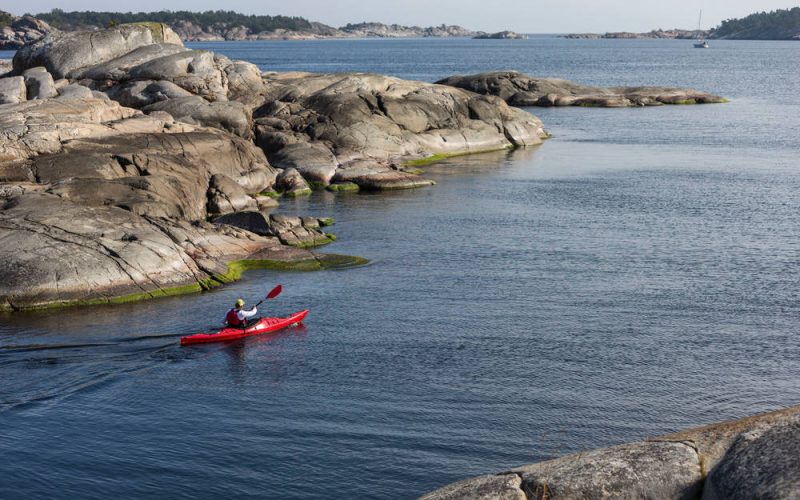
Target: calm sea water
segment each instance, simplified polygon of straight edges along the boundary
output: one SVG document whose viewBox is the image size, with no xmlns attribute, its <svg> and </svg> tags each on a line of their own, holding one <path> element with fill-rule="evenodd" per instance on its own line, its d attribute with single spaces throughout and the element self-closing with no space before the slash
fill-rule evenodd
<svg viewBox="0 0 800 500">
<path fill-rule="evenodd" d="M 800 43 L 714 41 L 712 50 L 698 50 L 681 41 L 578 41 L 536 37 L 528 41 L 394 40 L 213 43 L 196 45 L 259 64 L 265 70 L 370 71 L 429 81 L 457 73 L 510 69 L 604 85 L 645 84 L 692 86 L 731 98 L 725 105 L 629 109 L 536 109 L 555 137 L 538 148 L 455 159 L 426 169 L 439 184 L 429 189 L 374 195 L 316 193 L 308 199 L 282 202 L 281 212 L 336 217 L 339 240 L 327 250 L 369 257 L 373 264 L 359 269 L 313 273 L 249 272 L 240 283 L 209 293 L 130 305 L 0 316 L 0 477 L 0 497 L 130 497 L 409 498 L 455 480 L 569 453 L 800 403 L 800 341 L 798 337 L 800 249 L 800 95 L 796 75 L 800 62 Z M 216 326 L 234 298 L 256 299 L 279 282 L 285 292 L 265 310 L 279 314 L 310 307 L 306 325 L 274 336 L 225 345 L 180 348 L 177 336 Z"/>
</svg>

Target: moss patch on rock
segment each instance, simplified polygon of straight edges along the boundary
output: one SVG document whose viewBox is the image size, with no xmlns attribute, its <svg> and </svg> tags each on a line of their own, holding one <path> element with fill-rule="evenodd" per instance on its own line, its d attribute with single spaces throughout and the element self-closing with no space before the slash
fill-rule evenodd
<svg viewBox="0 0 800 500">
<path fill-rule="evenodd" d="M 500 148 L 491 148 L 483 150 L 471 151 L 465 151 L 450 153 L 438 153 L 427 157 L 406 161 L 402 163 L 403 168 L 425 166 L 450 158 L 475 154 L 485 153 L 510 149 L 513 149 L 514 145 L 510 145 Z M 409 173 L 406 169 L 402 171 Z"/>
<path fill-rule="evenodd" d="M 292 271 L 305 272 L 356 267 L 368 264 L 370 260 L 359 257 L 339 254 L 315 254 L 312 258 L 290 261 L 263 259 L 244 259 L 228 263 L 226 272 L 201 281 L 179 286 L 157 289 L 150 291 L 124 295 L 116 297 L 100 297 L 89 299 L 85 299 L 58 301 L 30 306 L 12 306 L 8 304 L 0 304 L 0 311 L 19 311 L 53 309 L 66 307 L 123 304 L 158 298 L 181 295 L 206 291 L 219 286 L 237 281 L 245 271 L 259 269 L 266 269 L 278 271 Z"/>
<path fill-rule="evenodd" d="M 357 184 L 350 182 L 344 182 L 342 183 L 337 183 L 331 184 L 326 187 L 327 190 L 333 192 L 354 192 L 359 191 L 359 187 Z"/>
<path fill-rule="evenodd" d="M 290 198 L 294 198 L 311 195 L 313 191 L 310 187 L 305 189 L 300 189 L 292 191 L 283 192 L 283 196 Z"/>
</svg>

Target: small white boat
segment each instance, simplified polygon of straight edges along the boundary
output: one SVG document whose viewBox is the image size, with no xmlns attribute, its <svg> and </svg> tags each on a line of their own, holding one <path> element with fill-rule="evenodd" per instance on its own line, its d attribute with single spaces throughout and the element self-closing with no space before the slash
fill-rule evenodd
<svg viewBox="0 0 800 500">
<path fill-rule="evenodd" d="M 702 38 L 701 38 L 697 41 L 699 42 L 694 43 L 694 48 L 697 48 L 706 49 L 710 48 L 708 41 Z M 698 32 L 702 32 L 702 9 L 700 12 L 698 23 Z"/>
</svg>

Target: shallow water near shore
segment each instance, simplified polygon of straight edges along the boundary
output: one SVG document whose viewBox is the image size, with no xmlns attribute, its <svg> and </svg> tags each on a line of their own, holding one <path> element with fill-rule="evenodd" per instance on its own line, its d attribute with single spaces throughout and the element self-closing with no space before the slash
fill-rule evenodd
<svg viewBox="0 0 800 500">
<path fill-rule="evenodd" d="M 597 85 L 648 84 L 695 87 L 731 98 L 731 104 L 630 109 L 533 109 L 555 137 L 537 148 L 456 158 L 424 168 L 437 187 L 373 195 L 316 193 L 309 198 L 281 201 L 280 212 L 335 217 L 338 241 L 322 251 L 364 256 L 373 262 L 362 268 L 310 273 L 247 272 L 241 282 L 207 293 L 132 304 L 0 316 L 0 453 L 0 496 L 160 497 L 255 496 L 275 498 L 342 497 L 409 498 L 458 479 L 578 451 L 787 406 L 800 402 L 799 280 L 800 102 L 796 80 L 800 45 L 788 42 L 713 42 L 711 51 L 692 50 L 690 41 L 595 41 L 536 38 L 524 41 L 418 40 L 347 40 L 194 44 L 277 71 L 370 71 L 429 81 L 453 74 L 513 68 L 537 75 L 563 77 Z M 285 290 L 262 311 L 280 314 L 311 308 L 305 325 L 275 335 L 227 344 L 180 348 L 178 336 L 216 327 L 228 306 L 239 296 L 253 301 L 277 283 Z"/>
</svg>

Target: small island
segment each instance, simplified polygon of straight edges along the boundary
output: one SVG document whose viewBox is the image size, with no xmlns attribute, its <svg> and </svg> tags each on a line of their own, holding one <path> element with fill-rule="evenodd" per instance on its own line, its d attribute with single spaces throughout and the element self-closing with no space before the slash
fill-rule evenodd
<svg viewBox="0 0 800 500">
<path fill-rule="evenodd" d="M 472 38 L 477 39 L 505 39 L 520 40 L 527 39 L 529 36 L 522 34 L 518 34 L 512 31 L 502 31 L 498 32 L 489 34 L 485 33 L 477 35 Z"/>
</svg>

